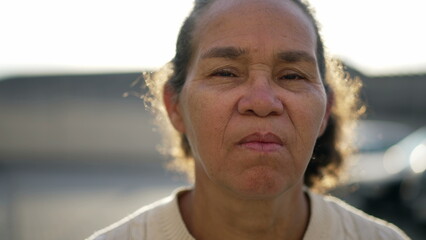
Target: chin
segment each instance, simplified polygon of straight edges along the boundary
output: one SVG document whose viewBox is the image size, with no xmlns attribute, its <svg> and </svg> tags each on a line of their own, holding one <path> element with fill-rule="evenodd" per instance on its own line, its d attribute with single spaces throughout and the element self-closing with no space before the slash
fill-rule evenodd
<svg viewBox="0 0 426 240">
<path fill-rule="evenodd" d="M 294 185 L 294 182 L 281 172 L 278 172 L 269 168 L 261 167 L 248 170 L 241 176 L 237 180 L 233 182 L 233 190 L 238 193 L 242 197 L 250 199 L 266 199 L 278 197 L 284 193 Z"/>
</svg>

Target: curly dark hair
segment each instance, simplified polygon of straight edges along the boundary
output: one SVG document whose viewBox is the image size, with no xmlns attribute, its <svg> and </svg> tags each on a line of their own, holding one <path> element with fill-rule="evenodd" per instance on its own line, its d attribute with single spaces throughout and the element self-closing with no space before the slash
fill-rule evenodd
<svg viewBox="0 0 426 240">
<path fill-rule="evenodd" d="M 360 80 L 352 79 L 344 73 L 342 66 L 337 62 L 326 57 L 323 42 L 319 32 L 319 28 L 312 9 L 307 2 L 300 0 L 291 0 L 306 14 L 312 23 L 317 39 L 316 47 L 317 63 L 321 78 L 325 86 L 329 101 L 332 105 L 331 112 L 327 127 L 323 135 L 317 139 L 313 154 L 304 176 L 304 184 L 308 187 L 318 191 L 327 189 L 335 185 L 338 181 L 345 157 L 353 150 L 351 142 L 351 131 L 362 110 L 358 95 L 361 85 Z M 169 165 L 175 170 L 185 173 L 192 180 L 194 173 L 194 161 L 189 143 L 185 135 L 179 133 L 172 128 L 165 112 L 162 100 L 162 93 L 165 86 L 171 88 L 179 96 L 186 79 L 189 64 L 193 54 L 194 36 L 193 36 L 197 21 L 215 0 L 195 0 L 194 6 L 190 14 L 183 23 L 178 36 L 175 55 L 171 62 L 155 73 L 145 75 L 145 82 L 150 91 L 145 97 L 145 101 L 157 116 L 156 123 L 163 129 L 165 144 L 163 148 L 164 152 L 171 155 L 174 160 Z"/>
</svg>

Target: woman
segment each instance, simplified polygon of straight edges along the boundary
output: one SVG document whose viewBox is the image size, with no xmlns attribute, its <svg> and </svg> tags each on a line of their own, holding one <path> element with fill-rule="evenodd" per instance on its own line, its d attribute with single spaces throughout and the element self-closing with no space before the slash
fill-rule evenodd
<svg viewBox="0 0 426 240">
<path fill-rule="evenodd" d="M 335 199 L 315 194 L 308 188 L 315 189 L 329 185 L 340 167 L 344 156 L 344 128 L 348 120 L 356 116 L 356 89 L 341 78 L 336 80 L 329 71 L 332 65 L 326 64 L 322 43 L 316 23 L 305 4 L 295 0 L 201 0 L 196 2 L 194 9 L 182 27 L 178 40 L 176 54 L 171 63 L 171 70 L 164 78 L 166 82 L 161 92 L 168 117 L 179 140 L 180 146 L 170 146 L 179 167 L 194 178 L 194 186 L 189 189 L 180 189 L 167 198 L 145 207 L 122 221 L 94 235 L 89 239 L 403 239 L 407 238 L 402 232 L 393 226 L 359 212 Z M 158 83 L 155 79 L 147 84 L 158 93 Z"/>
</svg>

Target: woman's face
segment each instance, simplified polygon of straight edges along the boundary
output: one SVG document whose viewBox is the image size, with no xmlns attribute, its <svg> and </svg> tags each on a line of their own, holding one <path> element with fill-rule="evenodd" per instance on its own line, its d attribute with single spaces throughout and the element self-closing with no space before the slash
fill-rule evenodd
<svg viewBox="0 0 426 240">
<path fill-rule="evenodd" d="M 304 172 L 312 154 L 315 141 L 325 128 L 326 122 L 326 96 L 317 65 L 315 32 L 308 18 L 294 3 L 287 1 L 219 0 L 200 18 L 194 36 L 195 43 L 194 52 L 186 81 L 177 102 L 168 108 L 171 119 L 176 129 L 187 135 L 196 163 L 196 184 L 204 186 L 212 185 L 223 188 L 244 197 L 258 198 L 276 196 L 295 186 L 302 188 Z"/>
</svg>

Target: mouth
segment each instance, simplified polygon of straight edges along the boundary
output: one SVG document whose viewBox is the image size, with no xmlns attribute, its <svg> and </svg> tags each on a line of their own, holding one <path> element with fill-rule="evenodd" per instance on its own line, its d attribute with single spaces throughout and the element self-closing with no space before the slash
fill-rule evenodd
<svg viewBox="0 0 426 240">
<path fill-rule="evenodd" d="M 238 145 L 242 147 L 253 151 L 262 152 L 274 152 L 279 150 L 283 147 L 283 143 L 281 139 L 279 137 L 272 133 L 264 133 L 266 134 L 258 133 L 254 133 L 245 137 L 238 142 Z"/>
</svg>

